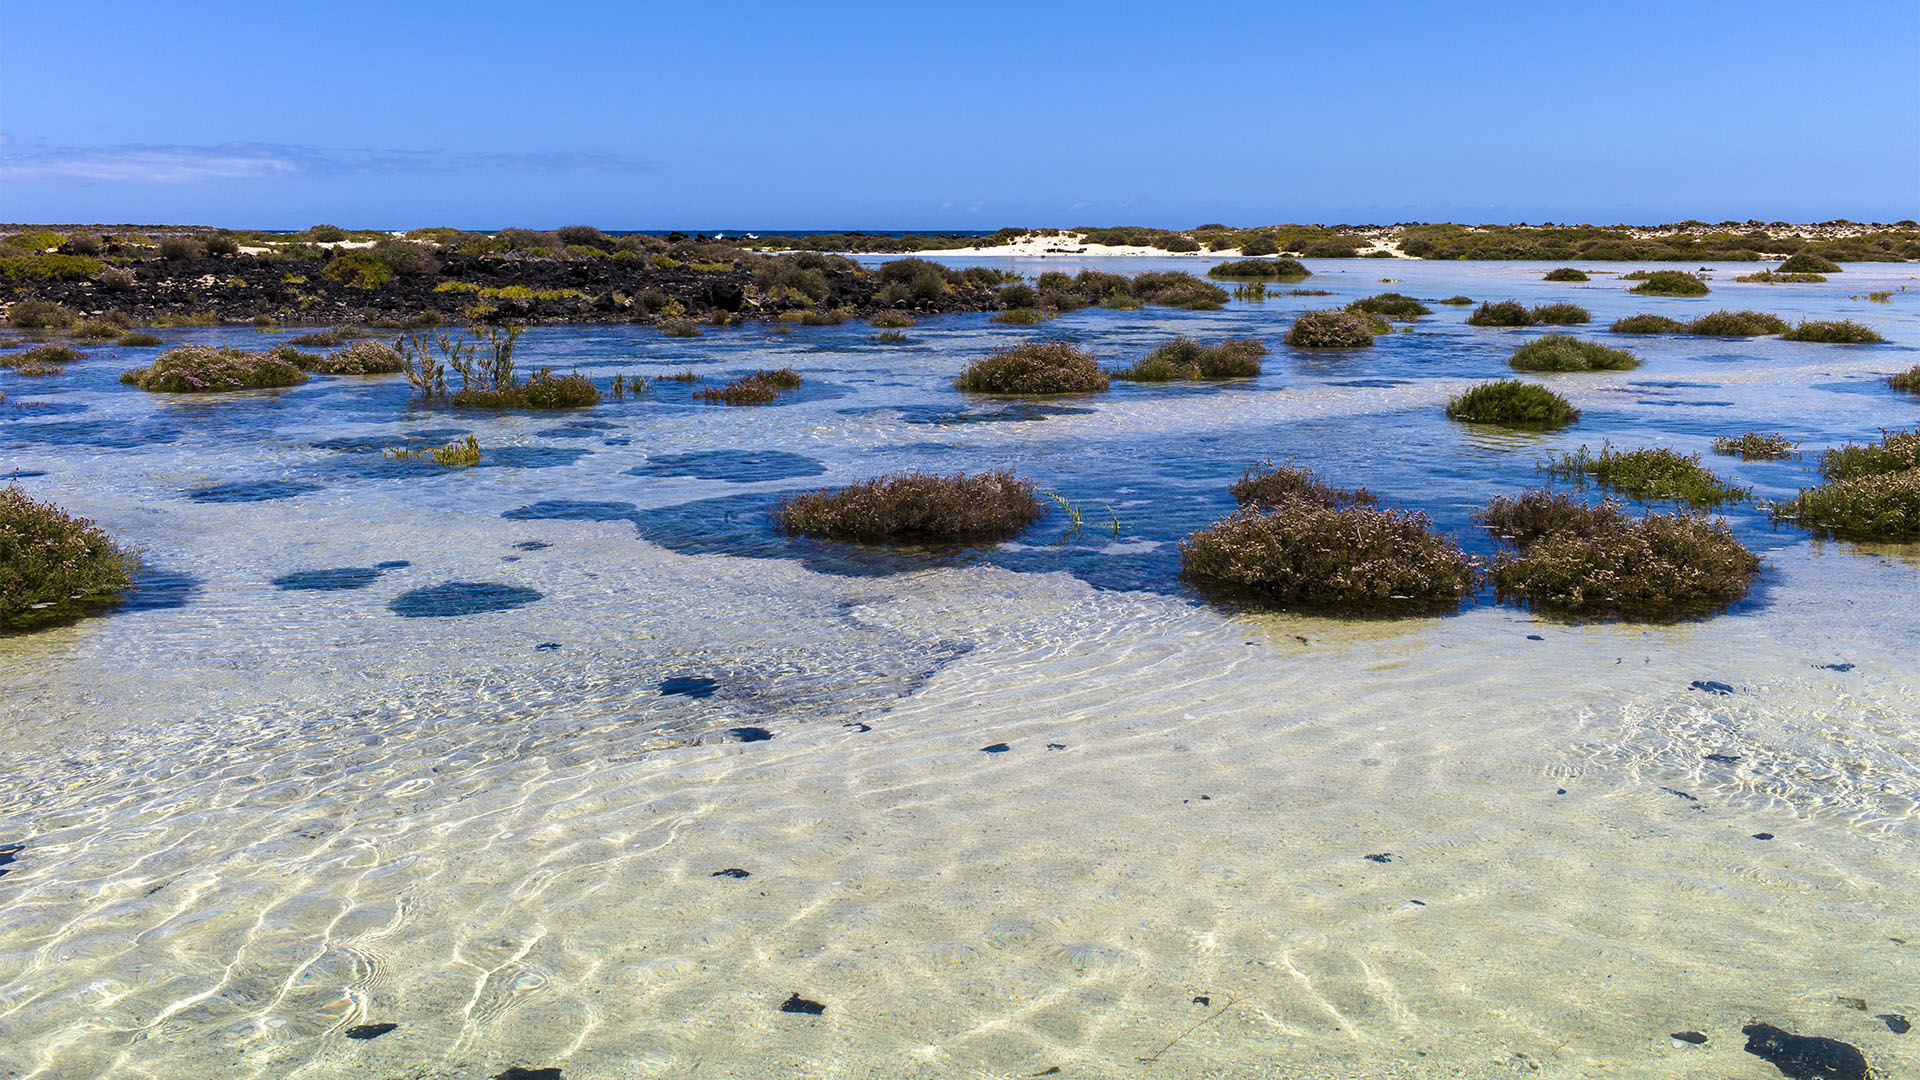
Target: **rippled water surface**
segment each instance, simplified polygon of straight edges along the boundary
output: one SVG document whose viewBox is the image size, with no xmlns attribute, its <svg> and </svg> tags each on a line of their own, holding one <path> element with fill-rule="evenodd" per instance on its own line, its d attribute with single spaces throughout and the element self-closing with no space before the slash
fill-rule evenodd
<svg viewBox="0 0 1920 1080">
<path fill-rule="evenodd" d="M 1855 1045 L 1882 1076 L 1920 1075 L 1920 1039 L 1889 1019 L 1920 1014 L 1920 546 L 1822 543 L 1738 504 L 1725 517 L 1766 563 L 1753 596 L 1720 618 L 1674 626 L 1565 625 L 1478 598 L 1454 617 L 1362 623 L 1215 609 L 1178 583 L 1178 539 L 1231 509 L 1226 487 L 1251 462 L 1287 459 L 1432 516 L 1478 555 L 1491 550 L 1468 516 L 1490 496 L 1541 483 L 1536 462 L 1586 442 L 1705 451 L 1712 436 L 1762 428 L 1802 441 L 1803 457 L 1780 462 L 1704 461 L 1765 500 L 1813 483 L 1820 449 L 1920 423 L 1920 399 L 1888 390 L 1884 376 L 1920 362 L 1915 267 L 1852 265 L 1824 285 L 1738 285 L 1724 266 L 1703 301 L 1629 297 L 1615 278 L 1545 284 L 1541 265 L 1359 261 L 1316 263 L 1323 298 L 1276 295 L 1216 312 L 1088 310 L 1023 329 L 969 315 L 927 320 L 886 345 L 866 326 L 726 329 L 678 340 L 641 327 L 541 327 L 526 333 L 522 366 L 705 378 L 575 414 L 502 416 L 413 405 L 401 378 L 318 378 L 298 388 L 191 400 L 139 393 L 116 379 L 158 351 L 100 346 L 60 378 L 0 377 L 0 469 L 141 550 L 147 570 L 118 614 L 0 642 L 0 1077 L 494 1077 L 515 1066 L 586 1077 L 1780 1076 L 1741 1045 L 1754 1020 Z M 1383 291 L 1587 305 L 1596 337 L 1619 315 L 1741 309 L 1868 322 L 1890 340 L 1867 348 L 1686 336 L 1615 339 L 1647 360 L 1638 371 L 1551 377 L 1586 415 L 1566 432 L 1526 435 L 1447 422 L 1441 406 L 1542 330 L 1473 329 L 1449 306 L 1365 351 L 1303 354 L 1279 343 L 1297 312 Z M 900 552 L 780 538 L 764 514 L 780 494 L 908 468 L 945 471 L 1011 467 L 1074 505 L 997 548 Z M 1071 338 L 1116 367 L 1175 334 L 1260 336 L 1273 350 L 1259 379 L 1025 403 L 960 396 L 949 381 L 966 360 L 1027 335 Z M 785 366 L 807 383 L 773 407 L 708 407 L 692 392 L 750 370 Z M 481 467 L 453 472 L 381 454 L 474 434 Z M 1015 270 L 1196 268 L 1193 260 L 993 261 Z M 189 330 L 171 341 L 273 342 L 255 331 Z"/>
</svg>

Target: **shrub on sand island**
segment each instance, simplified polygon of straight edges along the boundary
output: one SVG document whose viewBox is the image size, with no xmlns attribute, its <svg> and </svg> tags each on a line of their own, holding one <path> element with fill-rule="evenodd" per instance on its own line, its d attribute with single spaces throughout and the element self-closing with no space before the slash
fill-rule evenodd
<svg viewBox="0 0 1920 1080">
<path fill-rule="evenodd" d="M 881 476 L 838 489 L 824 489 L 790 496 L 780 501 L 770 513 L 777 529 L 784 533 L 867 543 L 953 543 L 998 541 L 1017 534 L 1046 513 L 1033 484 L 1002 469 L 973 475 L 936 476 L 913 472 Z"/>
<path fill-rule="evenodd" d="M 1584 446 L 1540 466 L 1542 470 L 1560 478 L 1584 484 L 1588 477 L 1603 486 L 1643 500 L 1671 500 L 1690 506 L 1710 508 L 1729 502 L 1745 501 L 1750 495 L 1749 490 L 1726 484 L 1701 464 L 1699 454 L 1684 455 L 1667 448 L 1646 448 L 1622 452 L 1605 443 L 1597 455 Z"/>
</svg>

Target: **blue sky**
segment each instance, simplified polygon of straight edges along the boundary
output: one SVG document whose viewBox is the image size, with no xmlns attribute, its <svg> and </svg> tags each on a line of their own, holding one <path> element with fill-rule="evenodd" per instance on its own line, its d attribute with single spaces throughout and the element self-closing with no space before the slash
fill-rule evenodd
<svg viewBox="0 0 1920 1080">
<path fill-rule="evenodd" d="M 90 2 L 0 3 L 0 219 L 43 222 L 205 223 L 232 227 L 550 227 L 583 221 L 607 228 L 993 228 L 1005 225 L 1458 221 L 1889 220 L 1920 214 L 1920 3 L 1901 2 L 1511 4 L 755 3 Z"/>
</svg>

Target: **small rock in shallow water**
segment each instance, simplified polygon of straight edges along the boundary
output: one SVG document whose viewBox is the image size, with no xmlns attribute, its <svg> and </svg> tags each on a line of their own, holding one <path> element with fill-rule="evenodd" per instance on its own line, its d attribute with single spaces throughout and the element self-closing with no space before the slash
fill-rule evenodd
<svg viewBox="0 0 1920 1080">
<path fill-rule="evenodd" d="M 1691 688 L 1719 695 L 1729 695 L 1733 693 L 1733 687 L 1726 683 L 1710 680 L 1697 680 L 1690 683 Z"/>
<path fill-rule="evenodd" d="M 718 688 L 718 682 L 711 678 L 692 676 L 673 676 L 662 681 L 658 687 L 658 692 L 663 695 L 678 696 L 700 699 L 711 696 Z"/>
<path fill-rule="evenodd" d="M 1065 744 L 1050 743 L 1046 745 L 1046 750 L 1053 751 L 1063 750 L 1067 748 Z"/>
<path fill-rule="evenodd" d="M 532 540 L 517 542 L 512 546 L 517 550 L 524 551 L 534 551 L 541 550 L 553 546 L 549 543 L 543 541 Z"/>
<path fill-rule="evenodd" d="M 1531 634 L 1526 636 L 1526 639 L 1532 641 L 1543 641 L 1545 640 L 1544 636 Z"/>
<path fill-rule="evenodd" d="M 1752 838 L 1758 840 L 1770 840 L 1774 838 L 1774 834 L 1767 832 L 1760 832 L 1752 834 Z"/>
<path fill-rule="evenodd" d="M 826 1007 L 821 1003 L 803 998 L 795 991 L 789 998 L 779 1006 L 780 1012 L 793 1013 L 818 1016 L 824 1013 Z"/>
<path fill-rule="evenodd" d="M 750 726 L 727 729 L 727 734 L 742 742 L 755 742 L 771 740 L 775 736 L 772 732 L 765 728 Z"/>
<path fill-rule="evenodd" d="M 1706 1043 L 1709 1039 L 1705 1034 L 1690 1030 L 1672 1033 L 1670 1037 L 1676 1041 L 1698 1045 Z"/>
<path fill-rule="evenodd" d="M 1734 755 L 1722 753 L 1711 753 L 1704 755 L 1703 759 L 1709 761 L 1726 764 L 1731 764 L 1739 762 L 1742 759 L 1740 755 Z"/>
<path fill-rule="evenodd" d="M 710 877 L 723 877 L 733 879 L 744 879 L 751 876 L 750 872 L 739 868 L 727 868 L 712 873 Z"/>
<path fill-rule="evenodd" d="M 1852 663 L 1836 663 L 1830 664 L 1815 665 L 1821 669 L 1830 670 L 1838 672 L 1848 672 L 1854 669 L 1855 665 Z"/>
<path fill-rule="evenodd" d="M 1883 1021 L 1892 1033 L 1903 1035 L 1911 1031 L 1911 1024 L 1904 1015 L 1892 1013 L 1878 1014 L 1875 1018 Z"/>
<path fill-rule="evenodd" d="M 1010 746 L 1006 743 L 1002 742 L 989 745 L 981 748 L 981 752 L 992 754 L 1004 753 L 1010 751 Z"/>
<path fill-rule="evenodd" d="M 1744 1050 L 1771 1063 L 1792 1080 L 1868 1080 L 1871 1075 L 1862 1052 L 1852 1045 L 1825 1037 L 1795 1035 L 1769 1024 L 1752 1023 L 1741 1028 L 1747 1038 Z"/>
<path fill-rule="evenodd" d="M 1393 858 L 1392 853 L 1380 853 L 1368 854 L 1363 857 L 1367 860 L 1378 863 L 1387 863 L 1391 862 Z"/>
<path fill-rule="evenodd" d="M 536 645 L 536 651 L 558 651 L 561 647 L 558 643 L 546 642 Z"/>
<path fill-rule="evenodd" d="M 518 1066 L 511 1066 L 504 1071 L 494 1076 L 493 1080 L 565 1080 L 562 1071 L 556 1067 L 527 1068 Z"/>
<path fill-rule="evenodd" d="M 1210 1006 L 1210 997 L 1206 995 L 1200 995 L 1192 998 L 1192 1003 L 1197 1005 L 1206 1006 Z"/>
<path fill-rule="evenodd" d="M 377 1038 L 396 1029 L 398 1025 L 394 1023 L 378 1023 L 357 1025 L 348 1029 L 345 1033 L 346 1038 L 353 1040 L 369 1040 Z"/>
<path fill-rule="evenodd" d="M 843 727 L 853 729 L 855 733 L 866 733 L 873 730 L 870 725 L 862 722 L 843 723 Z"/>
</svg>

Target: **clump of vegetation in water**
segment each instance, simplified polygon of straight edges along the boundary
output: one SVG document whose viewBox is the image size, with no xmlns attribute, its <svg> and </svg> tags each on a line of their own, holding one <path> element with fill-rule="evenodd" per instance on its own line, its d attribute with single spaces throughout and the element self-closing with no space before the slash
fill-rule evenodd
<svg viewBox="0 0 1920 1080">
<path fill-rule="evenodd" d="M 1798 444 L 1778 433 L 1767 433 L 1754 430 L 1735 436 L 1721 436 L 1714 439 L 1711 445 L 1712 451 L 1717 455 L 1737 457 L 1746 461 L 1783 459 L 1793 456 Z"/>
<path fill-rule="evenodd" d="M 560 375 L 545 367 L 522 381 L 515 371 L 516 344 L 524 329 L 516 323 L 483 328 L 477 341 L 445 332 L 417 331 L 399 340 L 401 370 L 416 389 L 429 400 L 445 400 L 461 408 L 550 410 L 593 406 L 601 400 L 600 391 L 588 377 L 577 374 Z M 449 367 L 462 378 L 461 389 L 451 392 L 446 378 Z"/>
<path fill-rule="evenodd" d="M 1444 305 L 1453 306 L 1469 306 L 1475 303 L 1472 299 L 1463 295 L 1457 295 L 1442 299 L 1436 302 Z"/>
<path fill-rule="evenodd" d="M 1024 395 L 1046 395 L 1099 392 L 1109 388 L 1109 376 L 1100 370 L 1092 355 L 1066 342 L 1028 342 L 994 353 L 971 363 L 955 381 L 959 390 L 980 393 Z"/>
<path fill-rule="evenodd" d="M 54 505 L 31 499 L 18 485 L 0 487 L 0 630 L 16 631 L 96 613 L 115 605 L 131 586 L 136 559 L 116 547 L 104 532 L 87 519 L 73 517 Z"/>
<path fill-rule="evenodd" d="M 123 333 L 114 343 L 123 347 L 147 347 L 160 345 L 164 342 L 159 336 L 146 332 L 135 332 Z"/>
<path fill-rule="evenodd" d="M 1247 468 L 1241 479 L 1230 486 L 1229 492 L 1241 507 L 1273 508 L 1301 501 L 1328 508 L 1376 504 L 1376 497 L 1364 488 L 1349 490 L 1336 488 L 1322 481 L 1310 468 L 1279 465 L 1266 461 Z"/>
<path fill-rule="evenodd" d="M 1651 314 L 1637 314 L 1616 320 L 1609 328 L 1612 333 L 1644 335 L 1680 333 L 1685 331 L 1687 325 L 1668 317 Z"/>
<path fill-rule="evenodd" d="M 869 321 L 870 325 L 879 329 L 901 329 L 915 325 L 915 320 L 913 316 L 903 311 L 882 311 L 875 314 Z"/>
<path fill-rule="evenodd" d="M 1833 261 L 1822 256 L 1811 252 L 1800 252 L 1791 256 L 1780 265 L 1777 272 L 1795 274 L 1803 273 L 1818 274 L 1832 274 L 1842 272 L 1842 267 Z"/>
<path fill-rule="evenodd" d="M 65 366 L 82 359 L 83 354 L 70 346 L 60 345 L 40 345 L 18 353 L 0 353 L 0 369 L 7 369 L 20 376 L 38 376 L 64 374 Z"/>
<path fill-rule="evenodd" d="M 1132 296 L 1142 303 L 1196 310 L 1217 310 L 1225 305 L 1229 295 L 1223 289 L 1183 272 L 1168 271 L 1143 273 L 1132 279 Z"/>
<path fill-rule="evenodd" d="M 1583 282 L 1589 280 L 1589 275 L 1577 269 L 1569 267 L 1562 267 L 1549 271 L 1544 275 L 1543 280 L 1557 282 Z"/>
<path fill-rule="evenodd" d="M 1477 567 L 1451 539 L 1435 534 L 1425 514 L 1352 504 L 1331 506 L 1308 496 L 1265 508 L 1248 506 L 1186 538 L 1181 545 L 1182 577 L 1201 590 L 1227 600 L 1258 607 L 1316 610 L 1361 615 L 1406 615 L 1455 610 L 1477 581 Z"/>
<path fill-rule="evenodd" d="M 1543 372 L 1563 372 L 1634 369 L 1640 365 L 1640 360 L 1624 350 L 1612 349 L 1599 344 L 1562 334 L 1548 334 L 1523 344 L 1509 357 L 1509 365 L 1517 370 Z"/>
<path fill-rule="evenodd" d="M 447 468 L 462 468 L 478 464 L 482 455 L 476 436 L 468 435 L 464 439 L 439 447 L 423 447 L 415 450 L 403 447 L 385 449 L 384 456 L 396 460 L 430 460 Z"/>
<path fill-rule="evenodd" d="M 1672 500 L 1688 506 L 1709 508 L 1749 498 L 1749 490 L 1726 484 L 1701 464 L 1699 454 L 1684 455 L 1667 448 L 1650 448 L 1621 452 L 1605 442 L 1597 455 L 1584 446 L 1539 467 L 1555 477 L 1583 483 L 1589 478 L 1603 486 L 1643 500 Z"/>
<path fill-rule="evenodd" d="M 1499 496 L 1476 516 L 1493 534 L 1516 550 L 1497 554 L 1489 570 L 1498 598 L 1559 615 L 1663 620 L 1710 614 L 1745 596 L 1759 570 L 1759 558 L 1737 541 L 1726 524 L 1689 513 L 1653 514 L 1631 520 L 1611 498 L 1596 507 L 1544 491 L 1529 491 L 1514 500 Z"/>
<path fill-rule="evenodd" d="M 1046 313 L 1030 307 L 1011 308 L 1000 311 L 991 316 L 991 321 L 1008 325 L 1035 325 L 1046 320 Z"/>
<path fill-rule="evenodd" d="M 1830 482 L 1815 488 L 1803 488 L 1795 498 L 1769 505 L 1769 514 L 1776 522 L 1790 520 L 1815 533 L 1855 540 L 1894 541 L 1920 540 L 1920 430 L 1884 432 L 1880 444 L 1850 444 L 1825 453 L 1821 470 Z"/>
<path fill-rule="evenodd" d="M 24 299 L 12 302 L 7 309 L 7 324 L 15 329 L 32 330 L 56 330 L 71 327 L 79 319 L 73 311 L 58 303 L 39 299 Z"/>
<path fill-rule="evenodd" d="M 874 336 L 873 341 L 880 343 L 897 343 L 909 341 L 909 336 L 902 330 L 884 330 Z"/>
<path fill-rule="evenodd" d="M 1447 415 L 1454 420 L 1511 427 L 1544 429 L 1563 426 L 1578 421 L 1581 412 L 1562 396 L 1543 386 L 1518 380 L 1502 380 L 1477 385 L 1451 400 L 1446 409 Z"/>
<path fill-rule="evenodd" d="M 1826 276 L 1816 273 L 1784 273 L 1773 270 L 1763 270 L 1734 278 L 1737 282 L 1748 283 L 1820 283 L 1826 281 Z"/>
<path fill-rule="evenodd" d="M 1336 309 L 1318 309 L 1303 312 L 1287 331 L 1284 339 L 1287 345 L 1304 348 L 1347 349 L 1372 346 L 1377 334 L 1385 332 L 1388 327 L 1384 320 L 1361 313 Z"/>
<path fill-rule="evenodd" d="M 1694 320 L 1684 327 L 1684 333 L 1706 336 L 1758 336 L 1782 333 L 1787 329 L 1786 321 L 1768 313 L 1749 310 L 1735 311 L 1721 310 Z"/>
<path fill-rule="evenodd" d="M 1920 467 L 1920 429 L 1905 431 L 1884 430 L 1880 443 L 1851 444 L 1828 450 L 1823 456 L 1821 470 L 1829 479 L 1847 479 L 1892 473 Z"/>
<path fill-rule="evenodd" d="M 121 381 L 148 391 L 178 393 L 202 393 L 292 386 L 306 382 L 309 377 L 291 362 L 269 353 L 251 353 L 238 349 L 196 345 L 177 348 L 162 354 L 150 367 L 131 370 L 122 374 Z"/>
<path fill-rule="evenodd" d="M 912 543 L 916 544 L 990 542 L 1012 537 L 1039 519 L 1046 512 L 1033 484 L 1002 469 L 973 475 L 938 476 L 912 472 L 881 476 L 838 489 L 825 489 L 786 497 L 770 511 L 776 528 L 785 533 L 867 543 Z"/>
<path fill-rule="evenodd" d="M 1889 384 L 1892 389 L 1920 394 L 1920 364 L 1907 371 L 1895 374 L 1889 377 Z"/>
<path fill-rule="evenodd" d="M 1591 320 L 1590 312 L 1582 306 L 1571 303 L 1563 302 L 1537 306 L 1530 312 L 1533 322 L 1554 325 L 1563 325 L 1584 324 Z"/>
<path fill-rule="evenodd" d="M 1287 281 L 1303 279 L 1311 275 L 1311 271 L 1296 259 L 1283 257 L 1276 259 L 1252 258 L 1221 263 L 1207 271 L 1209 277 L 1240 279 L 1257 279 Z"/>
<path fill-rule="evenodd" d="M 404 370 L 399 350 L 383 342 L 364 340 L 329 355 L 305 359 L 309 354 L 300 354 L 304 358 L 295 362 L 303 369 L 311 373 L 334 375 L 365 375 L 398 373 Z"/>
<path fill-rule="evenodd" d="M 664 335 L 668 337 L 683 338 L 701 337 L 704 331 L 696 324 L 689 320 L 682 318 L 667 318 L 660 321 L 658 325 Z"/>
<path fill-rule="evenodd" d="M 1695 297 L 1708 295 L 1710 289 L 1702 279 L 1688 272 L 1673 270 L 1650 271 L 1629 291 L 1635 294 L 1677 297 Z"/>
<path fill-rule="evenodd" d="M 1412 321 L 1423 315 L 1431 314 L 1431 310 L 1414 298 L 1397 292 L 1388 292 L 1354 301 L 1347 306 L 1347 310 L 1403 321 Z"/>
<path fill-rule="evenodd" d="M 1112 372 L 1112 377 L 1129 381 L 1167 381 L 1236 378 L 1258 376 L 1261 370 L 1260 358 L 1269 352 L 1261 342 L 1250 338 L 1230 338 L 1213 345 L 1203 345 L 1190 338 L 1180 337 L 1154 349 L 1132 366 Z"/>
<path fill-rule="evenodd" d="M 740 377 L 725 385 L 696 392 L 694 396 L 706 402 L 730 405 L 758 405 L 774 402 L 785 392 L 802 386 L 802 377 L 790 367 L 776 370 L 763 370 Z"/>
<path fill-rule="evenodd" d="M 296 346 L 317 347 L 335 347 L 362 337 L 362 332 L 354 327 L 336 327 L 325 330 L 312 332 L 290 338 L 289 343 Z"/>
<path fill-rule="evenodd" d="M 1487 327 L 1522 327 L 1532 325 L 1534 318 L 1531 310 L 1516 300 L 1505 300 L 1496 302 L 1484 302 L 1466 319 L 1467 325 Z"/>
<path fill-rule="evenodd" d="M 1785 340 L 1807 342 L 1851 344 L 1865 344 L 1883 342 L 1884 338 L 1879 333 L 1868 327 L 1850 320 L 1834 321 L 1808 320 L 1784 331 L 1781 336 Z"/>
</svg>

